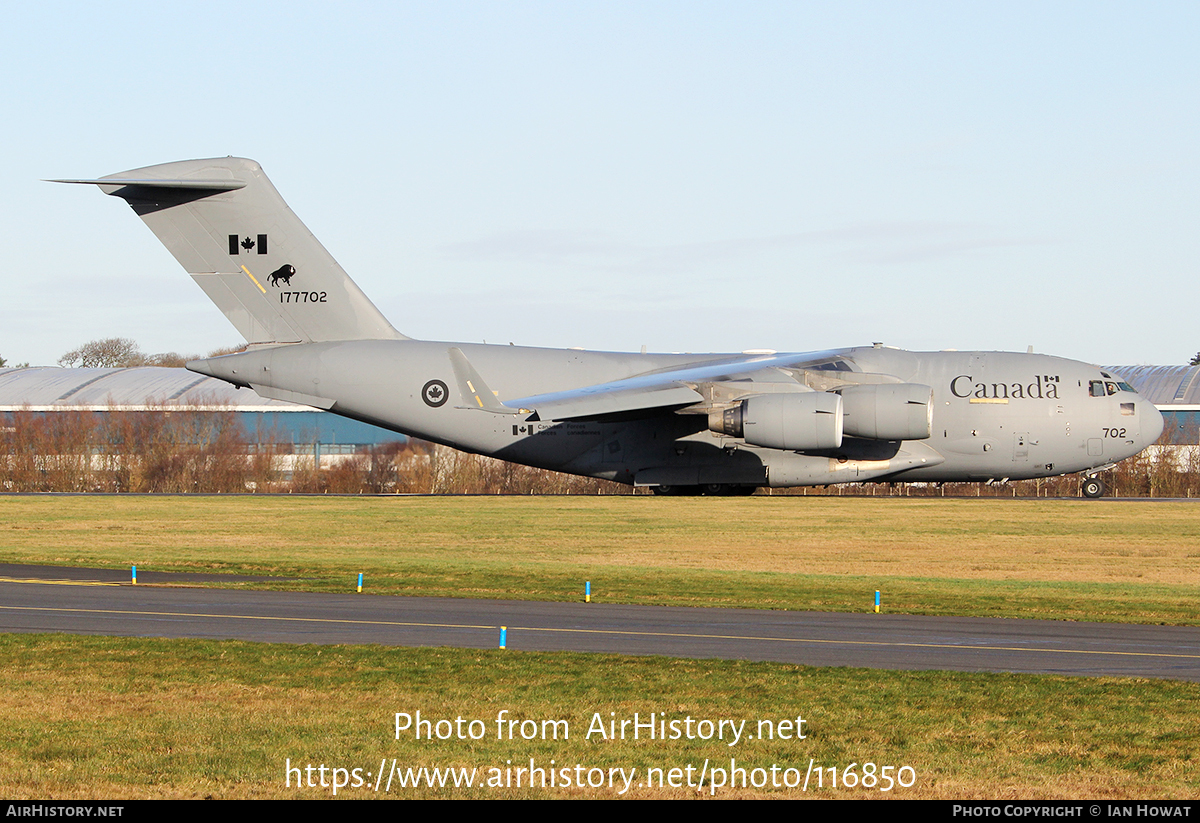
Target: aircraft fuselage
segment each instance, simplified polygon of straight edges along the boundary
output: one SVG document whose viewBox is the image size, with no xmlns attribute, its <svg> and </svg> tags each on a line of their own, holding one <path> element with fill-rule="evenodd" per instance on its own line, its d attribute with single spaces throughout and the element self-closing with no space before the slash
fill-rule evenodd
<svg viewBox="0 0 1200 823">
<path fill-rule="evenodd" d="M 893 441 L 846 437 L 838 448 L 792 451 L 760 447 L 708 428 L 706 416 L 673 408 L 654 415 L 559 421 L 527 419 L 527 414 L 499 414 L 464 404 L 447 351 L 459 348 L 501 401 L 608 383 L 651 372 L 745 360 L 745 355 L 630 354 L 409 340 L 373 340 L 288 345 L 203 361 L 189 367 L 244 386 L 279 390 L 279 397 L 319 405 L 330 411 L 434 442 L 529 465 L 641 485 L 682 486 L 700 485 L 771 486 L 809 485 L 870 480 L 978 481 L 1033 478 L 1093 470 L 1136 454 L 1160 435 L 1163 418 L 1151 404 L 1092 365 L 1045 355 L 995 352 L 912 352 L 871 346 L 797 355 L 796 362 L 828 361 L 828 375 L 879 375 L 932 387 L 932 420 L 928 439 Z M 795 375 L 773 365 L 754 375 L 753 389 L 796 383 Z"/>
</svg>

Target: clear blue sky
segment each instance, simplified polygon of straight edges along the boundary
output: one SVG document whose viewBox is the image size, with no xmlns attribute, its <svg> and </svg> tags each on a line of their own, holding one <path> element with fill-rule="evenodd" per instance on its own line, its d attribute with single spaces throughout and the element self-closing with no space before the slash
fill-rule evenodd
<svg viewBox="0 0 1200 823">
<path fill-rule="evenodd" d="M 651 351 L 807 350 L 880 341 L 912 349 L 1034 349 L 1102 363 L 1182 363 L 1200 348 L 1196 316 L 1200 243 L 1200 5 L 1193 3 L 715 3 L 691 2 L 12 4 L 0 32 L 4 139 L 0 219 L 6 248 L 0 356 L 51 365 L 67 350 L 99 336 L 134 337 L 146 351 L 201 352 L 242 340 L 127 207 L 90 189 L 38 182 L 49 177 L 93 177 L 160 162 L 232 154 L 258 159 L 293 208 L 400 330 L 421 338 Z"/>
</svg>

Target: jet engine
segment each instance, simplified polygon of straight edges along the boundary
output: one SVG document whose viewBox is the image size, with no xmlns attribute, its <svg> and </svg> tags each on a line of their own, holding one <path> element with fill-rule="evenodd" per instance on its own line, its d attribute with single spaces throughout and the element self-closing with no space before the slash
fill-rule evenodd
<svg viewBox="0 0 1200 823">
<path fill-rule="evenodd" d="M 795 451 L 838 448 L 841 444 L 843 432 L 843 399 L 836 394 L 815 391 L 752 396 L 733 407 L 710 415 L 710 429 L 731 436 L 744 438 L 748 444 L 770 448 Z"/>
<path fill-rule="evenodd" d="M 931 386 L 907 383 L 860 385 L 840 389 L 844 418 L 844 431 L 846 435 L 870 439 L 896 441 L 928 439 L 931 435 L 933 407 Z"/>
</svg>

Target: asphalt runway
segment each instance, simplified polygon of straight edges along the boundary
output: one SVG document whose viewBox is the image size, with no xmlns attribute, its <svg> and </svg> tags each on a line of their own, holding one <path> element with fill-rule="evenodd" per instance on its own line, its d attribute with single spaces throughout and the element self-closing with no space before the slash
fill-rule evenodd
<svg viewBox="0 0 1200 823">
<path fill-rule="evenodd" d="M 1026 620 L 588 604 L 205 589 L 180 585 L 219 575 L 139 574 L 139 585 L 130 585 L 128 572 L 0 564 L 0 632 L 46 632 L 143 637 L 237 639 L 260 642 L 497 648 L 501 626 L 505 626 L 509 650 L 568 651 L 776 661 L 807 665 L 916 670 L 929 669 L 1162 678 L 1200 681 L 1200 628 Z"/>
</svg>

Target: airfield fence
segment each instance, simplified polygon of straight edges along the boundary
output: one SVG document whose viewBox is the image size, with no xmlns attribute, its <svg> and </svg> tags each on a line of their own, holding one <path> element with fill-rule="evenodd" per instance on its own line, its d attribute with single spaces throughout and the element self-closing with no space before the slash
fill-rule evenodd
<svg viewBox="0 0 1200 823">
<path fill-rule="evenodd" d="M 416 440 L 364 447 L 356 453 L 318 456 L 319 449 L 302 449 L 270 432 L 259 432 L 251 439 L 235 415 L 219 409 L 178 411 L 165 408 L 115 414 L 86 411 L 43 412 L 15 411 L 0 422 L 0 492 L 127 493 L 538 494 L 561 495 L 634 494 L 635 490 L 622 484 L 527 467 Z M 1200 446 L 1170 429 L 1158 444 L 1103 474 L 1110 495 L 1125 497 L 1200 497 Z M 759 494 L 785 495 L 997 497 L 1069 497 L 1079 495 L 1077 475 L 1003 483 L 871 483 L 839 486 L 759 490 Z"/>
</svg>

